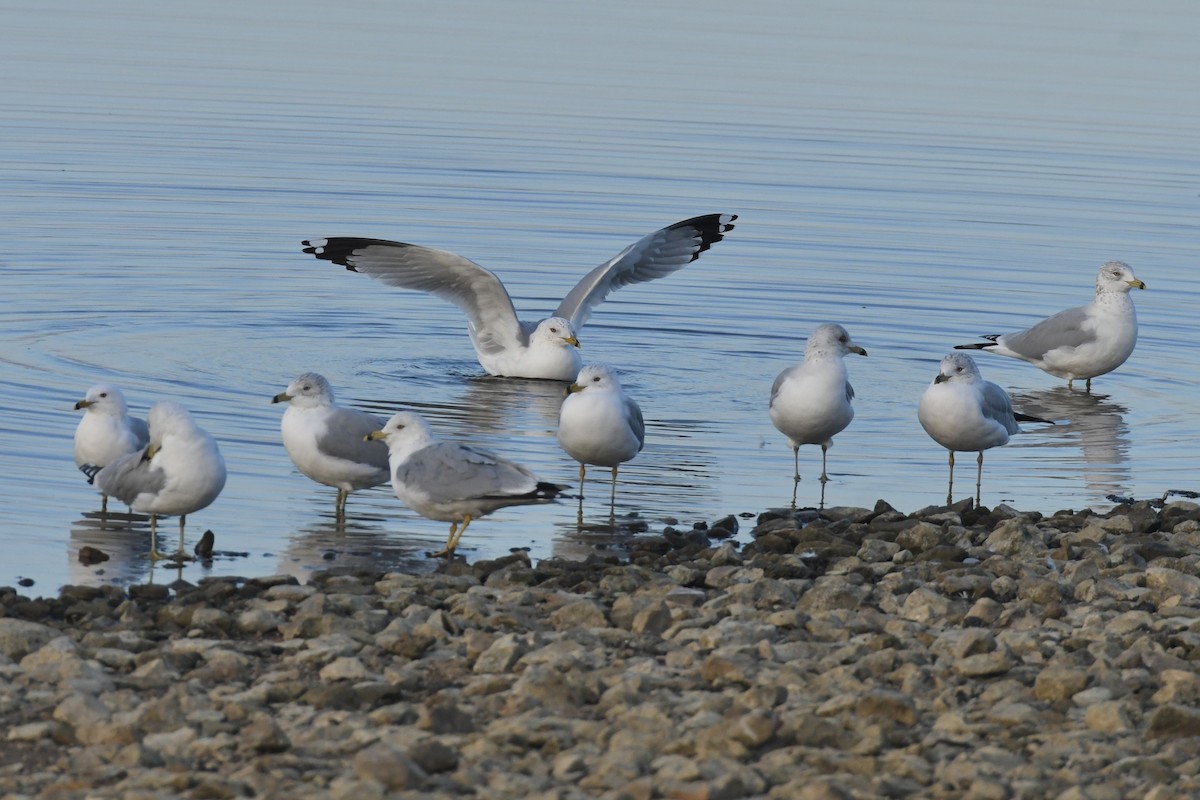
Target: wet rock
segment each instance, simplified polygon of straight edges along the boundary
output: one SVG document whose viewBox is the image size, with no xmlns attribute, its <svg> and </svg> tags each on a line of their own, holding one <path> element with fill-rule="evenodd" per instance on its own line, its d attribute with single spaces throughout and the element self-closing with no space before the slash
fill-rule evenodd
<svg viewBox="0 0 1200 800">
<path fill-rule="evenodd" d="M 89 566 L 104 562 L 109 560 L 110 556 L 97 548 L 86 545 L 80 548 L 77 557 L 80 563 Z"/>
</svg>

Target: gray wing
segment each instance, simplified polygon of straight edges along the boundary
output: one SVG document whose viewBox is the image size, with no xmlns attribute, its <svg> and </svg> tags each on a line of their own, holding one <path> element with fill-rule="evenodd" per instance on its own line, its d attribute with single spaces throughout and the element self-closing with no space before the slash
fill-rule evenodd
<svg viewBox="0 0 1200 800">
<path fill-rule="evenodd" d="M 396 476 L 401 482 L 418 488 L 429 495 L 433 501 L 446 503 L 470 499 L 489 498 L 526 494 L 537 489 L 537 478 L 525 468 L 487 452 L 448 442 L 441 442 L 429 446 L 417 452 L 397 468 Z"/>
<path fill-rule="evenodd" d="M 1028 329 L 1017 333 L 1004 335 L 1002 345 L 1026 358 L 1042 359 L 1048 351 L 1061 347 L 1075 347 L 1096 340 L 1096 333 L 1084 329 L 1084 324 L 1087 318 L 1087 307 L 1079 307 L 1060 312 L 1040 322 Z"/>
<path fill-rule="evenodd" d="M 446 251 L 393 241 L 351 237 L 304 240 L 304 252 L 364 274 L 392 286 L 431 293 L 458 306 L 467 316 L 473 338 L 485 352 L 495 352 L 527 343 L 527 336 L 519 322 L 511 298 L 496 275 L 462 256 Z"/>
<path fill-rule="evenodd" d="M 783 383 L 800 370 L 801 365 L 796 365 L 781 372 L 776 378 L 772 385 L 769 405 L 773 405 Z"/>
<path fill-rule="evenodd" d="M 1003 425 L 1009 434 L 1014 434 L 1020 431 L 1013 414 L 1010 397 L 1001 387 L 994 383 L 984 380 L 981 384 L 981 410 L 985 418 L 993 420 Z"/>
<path fill-rule="evenodd" d="M 586 275 L 561 302 L 556 311 L 556 316 L 566 317 L 577 331 L 588 319 L 593 309 L 611 292 L 624 286 L 664 277 L 694 261 L 733 228 L 736 215 L 722 214 L 710 214 L 678 222 L 644 237 Z"/>
<path fill-rule="evenodd" d="M 94 484 L 102 494 L 114 497 L 129 505 L 142 493 L 155 493 L 162 490 L 166 481 L 165 473 L 153 465 L 151 460 L 146 457 L 146 447 L 124 455 L 101 470 L 95 477 Z"/>
<path fill-rule="evenodd" d="M 143 448 L 149 444 L 149 431 L 147 423 L 142 419 L 130 417 L 129 422 L 130 428 L 137 439 L 137 444 L 138 448 Z"/>
<path fill-rule="evenodd" d="M 326 418 L 326 429 L 316 442 L 318 450 L 325 455 L 375 467 L 382 470 L 388 470 L 388 447 L 383 441 L 364 441 L 367 435 L 382 428 L 384 422 L 373 415 L 360 410 L 347 408 L 337 408 Z"/>
<path fill-rule="evenodd" d="M 629 423 L 630 427 L 638 440 L 640 452 L 644 446 L 645 440 L 645 428 L 644 419 L 639 405 L 634 400 L 624 397 L 625 407 L 625 413 Z"/>
</svg>

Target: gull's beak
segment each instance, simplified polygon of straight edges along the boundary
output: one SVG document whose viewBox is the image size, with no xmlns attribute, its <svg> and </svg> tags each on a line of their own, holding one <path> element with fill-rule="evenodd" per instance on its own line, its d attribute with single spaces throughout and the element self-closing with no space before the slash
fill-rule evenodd
<svg viewBox="0 0 1200 800">
<path fill-rule="evenodd" d="M 90 401 L 85 399 L 77 402 L 74 406 L 74 410 L 80 410 L 85 409 L 93 405 L 95 401 Z"/>
<path fill-rule="evenodd" d="M 368 434 L 364 437 L 364 441 L 373 441 L 382 440 L 386 439 L 386 435 L 383 430 L 378 430 Z"/>
<path fill-rule="evenodd" d="M 564 392 L 564 397 L 572 393 L 581 392 L 584 388 L 577 383 L 573 383 L 568 386 Z"/>
<path fill-rule="evenodd" d="M 1143 281 L 1136 279 L 1128 282 L 1131 288 L 1135 288 L 1144 290 L 1146 287 Z"/>
<path fill-rule="evenodd" d="M 271 401 L 272 404 L 289 401 L 293 397 L 285 391 L 278 394 L 273 397 Z"/>
<path fill-rule="evenodd" d="M 146 448 L 145 453 L 142 459 L 144 461 L 150 461 L 161 449 L 161 447 L 151 442 Z"/>
<path fill-rule="evenodd" d="M 858 354 L 862 356 L 867 356 L 868 354 L 866 350 L 860 346 L 856 345 L 851 345 L 848 349 L 852 352 Z"/>
<path fill-rule="evenodd" d="M 578 341 L 577 337 L 572 336 L 564 339 L 564 343 L 565 342 L 578 348 L 581 346 L 579 341 Z"/>
<path fill-rule="evenodd" d="M 934 380 L 934 384 L 936 384 L 948 381 L 950 379 L 949 376 L 939 372 L 939 373 Z"/>
</svg>

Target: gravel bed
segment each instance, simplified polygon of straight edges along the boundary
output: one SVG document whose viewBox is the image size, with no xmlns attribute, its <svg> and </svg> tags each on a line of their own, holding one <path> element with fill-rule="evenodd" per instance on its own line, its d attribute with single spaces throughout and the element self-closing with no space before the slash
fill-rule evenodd
<svg viewBox="0 0 1200 800">
<path fill-rule="evenodd" d="M 621 799 L 825 798 L 1184 798 L 1200 796 L 1200 504 L 1125 503 L 1107 514 L 1064 511 L 1050 515 L 960 504 L 904 515 L 881 500 L 874 509 L 774 510 L 759 515 L 743 546 L 731 540 L 739 525 L 733 516 L 690 531 L 668 530 L 639 537 L 629 556 L 531 563 L 524 554 L 472 564 L 457 561 L 430 575 L 317 573 L 306 585 L 287 577 L 99 588 L 68 586 L 55 598 L 31 598 L 0 588 L 0 796 L 7 798 L 520 798 L 524 800 Z"/>
</svg>

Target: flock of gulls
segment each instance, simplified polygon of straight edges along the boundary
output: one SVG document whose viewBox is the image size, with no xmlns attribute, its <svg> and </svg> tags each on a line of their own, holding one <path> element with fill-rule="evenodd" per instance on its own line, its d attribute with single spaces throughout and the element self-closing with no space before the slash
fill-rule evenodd
<svg viewBox="0 0 1200 800">
<path fill-rule="evenodd" d="M 581 488 L 589 465 L 611 469 L 610 512 L 614 505 L 618 468 L 643 450 L 646 428 L 640 407 L 623 389 L 615 369 L 603 364 L 582 364 L 578 333 L 598 304 L 617 288 L 666 276 L 695 260 L 733 229 L 736 215 L 710 214 L 682 221 L 645 236 L 581 278 L 550 317 L 534 323 L 518 319 L 511 297 L 495 274 L 467 259 L 446 251 L 386 240 L 346 237 L 304 241 L 304 252 L 397 287 L 429 292 L 461 308 L 480 363 L 490 375 L 570 382 L 560 409 L 557 439 L 564 452 L 578 463 Z M 568 487 L 541 480 L 527 468 L 488 451 L 437 439 L 423 417 L 404 410 L 385 421 L 370 413 L 337 405 L 332 387 L 322 375 L 310 371 L 297 377 L 271 401 L 288 404 L 281 421 L 281 440 L 295 467 L 311 480 L 337 489 L 336 516 L 343 519 L 348 493 L 390 482 L 398 498 L 421 516 L 451 524 L 445 548 L 434 556 L 452 556 L 470 521 L 507 506 L 552 502 Z M 941 360 L 939 371 L 918 402 L 918 420 L 931 438 L 949 452 L 948 504 L 953 498 L 954 452 L 977 452 L 976 503 L 980 497 L 984 450 L 1005 444 L 1021 422 L 1053 422 L 1016 413 L 1004 388 L 983 379 L 968 350 L 983 350 L 1026 361 L 1059 378 L 1090 382 L 1122 365 L 1136 346 L 1137 320 L 1129 290 L 1146 288 L 1126 263 L 1112 261 L 1099 268 L 1093 302 L 1054 315 L 1021 332 L 981 337 L 985 342 L 959 345 Z M 97 384 L 74 407 L 85 412 L 74 434 L 75 463 L 101 494 L 104 513 L 110 496 L 151 518 L 152 561 L 164 557 L 157 548 L 157 517 L 179 516 L 180 541 L 176 559 L 184 559 L 185 517 L 210 505 L 224 488 L 227 470 L 216 442 L 178 403 L 162 400 L 150 408 L 146 422 L 130 416 L 124 394 L 115 385 Z M 822 454 L 821 486 L 827 483 L 826 458 L 833 439 L 854 420 L 853 391 L 843 357 L 868 354 L 840 324 L 820 324 L 807 339 L 803 362 L 780 373 L 770 390 L 769 417 L 794 450 L 795 482 L 799 481 L 799 447 L 819 444 Z"/>
</svg>

